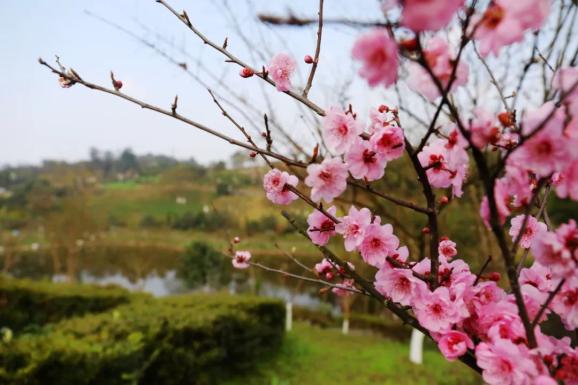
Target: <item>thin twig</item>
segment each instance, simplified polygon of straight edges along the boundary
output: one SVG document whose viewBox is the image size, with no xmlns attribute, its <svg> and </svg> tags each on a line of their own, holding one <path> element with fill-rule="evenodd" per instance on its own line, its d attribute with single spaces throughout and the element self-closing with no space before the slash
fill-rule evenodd
<svg viewBox="0 0 578 385">
<path fill-rule="evenodd" d="M 312 86 L 312 84 L 318 64 L 320 55 L 322 35 L 323 23 L 323 10 L 324 0 L 319 0 L 318 22 L 317 39 L 316 47 L 314 56 L 313 61 L 306 85 L 303 91 L 303 95 L 306 99 L 310 90 Z"/>
</svg>

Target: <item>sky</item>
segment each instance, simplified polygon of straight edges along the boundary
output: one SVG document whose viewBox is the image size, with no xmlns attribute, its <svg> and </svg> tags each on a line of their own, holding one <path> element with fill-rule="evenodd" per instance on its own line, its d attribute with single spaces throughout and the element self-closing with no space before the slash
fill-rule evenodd
<svg viewBox="0 0 578 385">
<path fill-rule="evenodd" d="M 161 46 L 168 40 L 172 46 L 164 45 L 166 51 L 179 60 L 187 61 L 192 71 L 204 76 L 190 59 L 199 59 L 230 87 L 246 96 L 249 102 L 259 106 L 267 99 L 279 108 L 280 121 L 297 130 L 299 125 L 284 95 L 277 93 L 271 86 L 262 93 L 257 78 L 241 79 L 238 75 L 239 68 L 224 62 L 221 55 L 207 47 L 170 13 L 153 0 L 0 0 L 0 60 L 3 71 L 0 77 L 0 165 L 37 164 L 46 158 L 71 161 L 88 158 L 89 148 L 118 151 L 130 146 L 136 153 L 153 153 L 170 155 L 183 159 L 193 157 L 202 163 L 229 158 L 235 149 L 227 143 L 167 117 L 140 108 L 117 98 L 95 92 L 79 86 L 63 89 L 58 85 L 57 78 L 37 63 L 38 56 L 52 62 L 57 54 L 64 65 L 74 68 L 83 78 L 106 86 L 110 86 L 109 71 L 113 70 L 124 83 L 123 92 L 168 109 L 175 94 L 179 95 L 179 111 L 191 118 L 237 138 L 240 134 L 220 115 L 205 89 L 186 76 L 183 71 L 129 36 L 89 15 L 87 11 L 118 24 Z M 269 47 L 271 52 L 287 51 L 297 58 L 301 73 L 308 69 L 300 58 L 314 50 L 315 28 L 287 29 L 271 29 L 258 24 L 254 12 L 284 13 L 292 8 L 298 15 L 316 17 L 317 0 L 255 0 L 251 2 L 243 0 L 188 0 L 167 0 L 176 10 L 186 9 L 194 24 L 210 38 L 219 42 L 228 37 L 230 51 L 252 63 L 264 64 L 260 58 L 252 56 L 237 35 L 231 17 L 235 18 L 237 27 L 258 45 Z M 310 97 L 328 104 L 333 96 L 323 93 L 338 79 L 350 77 L 354 70 L 348 55 L 356 32 L 344 27 L 325 28 L 319 74 Z M 379 13 L 376 0 L 331 0 L 326 2 L 326 17 L 343 16 L 365 19 Z"/>
</svg>

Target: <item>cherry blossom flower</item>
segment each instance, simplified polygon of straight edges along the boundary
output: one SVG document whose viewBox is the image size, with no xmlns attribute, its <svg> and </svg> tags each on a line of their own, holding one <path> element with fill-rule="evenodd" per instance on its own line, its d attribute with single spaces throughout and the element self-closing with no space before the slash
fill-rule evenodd
<svg viewBox="0 0 578 385">
<path fill-rule="evenodd" d="M 470 126 L 471 138 L 473 144 L 478 148 L 483 149 L 489 144 L 495 144 L 499 142 L 501 132 L 497 125 L 494 116 L 483 109 L 477 109 L 475 112 L 475 119 L 473 119 Z"/>
<path fill-rule="evenodd" d="M 397 80 L 398 58 L 397 44 L 385 28 L 377 28 L 366 33 L 360 36 L 355 43 L 352 50 L 352 55 L 354 59 L 361 61 L 363 65 L 358 74 L 367 80 L 368 84 L 372 87 L 382 84 L 387 87 L 394 83 Z"/>
<path fill-rule="evenodd" d="M 457 252 L 456 243 L 448 239 L 445 239 L 441 240 L 438 246 L 438 254 L 444 257 L 448 260 L 452 259 L 453 257 L 457 255 Z"/>
<path fill-rule="evenodd" d="M 236 252 L 233 258 L 232 263 L 233 266 L 238 269 L 245 269 L 251 266 L 249 262 L 251 258 L 251 253 L 248 251 L 236 251 Z"/>
<path fill-rule="evenodd" d="M 442 139 L 437 139 L 425 146 L 418 156 L 421 165 L 428 170 L 426 172 L 429 181 L 432 186 L 438 188 L 446 188 L 452 186 L 453 194 L 458 197 L 462 195 L 462 185 L 466 176 L 468 164 L 468 157 L 466 151 L 460 146 L 456 145 L 449 148 L 447 140 Z"/>
<path fill-rule="evenodd" d="M 441 337 L 438 340 L 438 346 L 441 352 L 447 360 L 452 361 L 458 358 L 466 353 L 468 349 L 473 349 L 474 345 L 470 337 L 466 334 L 460 331 L 453 330 L 446 332 L 442 333 Z"/>
<path fill-rule="evenodd" d="M 290 90 L 292 86 L 291 82 L 291 78 L 296 68 L 296 63 L 294 59 L 287 54 L 283 53 L 279 53 L 272 58 L 267 69 L 268 75 L 275 83 L 277 90 L 281 92 L 285 92 Z"/>
<path fill-rule="evenodd" d="M 494 194 L 498 215 L 499 223 L 504 224 L 506 219 L 511 213 L 509 205 L 510 201 L 510 197 L 508 193 L 505 179 L 500 179 L 496 181 L 494 189 Z M 486 227 L 491 228 L 490 219 L 490 211 L 489 204 L 487 196 L 484 196 L 481 203 L 480 210 L 480 214 Z"/>
<path fill-rule="evenodd" d="M 554 183 L 556 195 L 561 198 L 569 198 L 575 201 L 578 201 L 578 162 L 574 161 L 569 163 L 566 169 L 558 173 L 557 177 Z"/>
<path fill-rule="evenodd" d="M 340 223 L 336 225 L 336 232 L 344 236 L 344 246 L 347 251 L 352 251 L 360 245 L 364 237 L 366 227 L 371 224 L 372 215 L 369 209 L 365 208 L 358 209 L 351 205 L 347 216 L 342 217 Z"/>
<path fill-rule="evenodd" d="M 379 155 L 383 156 L 386 161 L 389 161 L 397 159 L 402 156 L 405 148 L 404 137 L 404 132 L 400 127 L 394 124 L 387 125 L 376 128 L 370 140 L 374 149 Z"/>
<path fill-rule="evenodd" d="M 424 50 L 425 58 L 433 73 L 439 81 L 445 90 L 452 76 L 455 56 L 451 51 L 449 46 L 446 40 L 438 36 L 430 40 Z M 408 85 L 415 91 L 421 94 L 429 100 L 433 101 L 441 95 L 437 86 L 427 71 L 418 63 L 410 63 L 408 67 L 409 72 Z M 450 89 L 451 92 L 458 87 L 466 84 L 468 80 L 469 68 L 468 64 L 464 61 L 460 60 L 455 73 L 455 78 Z"/>
<path fill-rule="evenodd" d="M 373 181 L 381 179 L 384 175 L 385 167 L 387 163 L 385 156 L 380 152 L 375 151 L 374 147 L 370 141 L 362 139 L 358 137 L 353 143 L 346 156 L 346 162 L 353 177 L 357 179 L 365 179 L 368 181 Z"/>
<path fill-rule="evenodd" d="M 451 299 L 449 290 L 445 287 L 438 287 L 433 293 L 427 287 L 417 286 L 418 292 L 414 299 L 414 311 L 420 324 L 431 332 L 438 332 L 449 331 L 453 325 L 460 320 L 458 310 Z"/>
<path fill-rule="evenodd" d="M 531 285 L 543 292 L 549 292 L 552 288 L 552 274 L 550 269 L 536 262 L 534 262 L 530 268 L 525 268 L 521 269 L 519 277 L 519 281 L 521 285 Z"/>
<path fill-rule="evenodd" d="M 552 308 L 560 317 L 566 329 L 571 331 L 578 328 L 578 278 L 574 276 L 566 281 L 563 285 L 561 290 L 552 302 Z"/>
<path fill-rule="evenodd" d="M 315 272 L 321 277 L 323 277 L 328 280 L 332 280 L 334 276 L 333 272 L 334 268 L 333 264 L 327 259 L 325 257 L 321 262 L 316 264 L 314 268 Z"/>
<path fill-rule="evenodd" d="M 286 172 L 276 169 L 272 169 L 264 176 L 263 183 L 267 198 L 275 204 L 286 205 L 299 198 L 296 194 L 288 189 L 287 186 L 297 186 L 298 182 L 298 178 L 297 177 Z"/>
<path fill-rule="evenodd" d="M 539 374 L 527 348 L 521 345 L 516 345 L 510 341 L 505 339 L 501 339 L 492 343 L 481 342 L 476 348 L 476 352 L 477 364 L 482 370 L 483 379 L 490 385 L 511 385 L 528 384 L 530 378 Z"/>
<path fill-rule="evenodd" d="M 549 0 L 521 0 L 517 1 L 499 0 L 495 0 L 488 7 L 480 20 L 475 22 L 476 27 L 475 38 L 479 43 L 479 48 L 481 56 L 486 56 L 491 53 L 497 55 L 503 47 L 522 40 L 526 29 L 535 29 L 540 27 L 547 16 L 549 11 Z"/>
<path fill-rule="evenodd" d="M 534 257 L 537 262 L 551 269 L 553 277 L 558 278 L 568 277 L 573 274 L 576 268 L 576 264 L 572 257 L 571 252 L 566 248 L 562 239 L 555 233 L 547 231 L 537 234 L 531 246 L 531 250 Z"/>
<path fill-rule="evenodd" d="M 533 216 L 528 216 L 528 220 L 526 222 L 526 226 L 523 234 L 520 240 L 520 246 L 526 249 L 530 247 L 534 239 L 538 233 L 547 231 L 547 227 L 544 223 L 539 221 Z M 511 227 L 509 233 L 513 241 L 517 239 L 522 226 L 524 222 L 525 215 L 521 214 L 511 219 Z"/>
<path fill-rule="evenodd" d="M 323 127 L 322 134 L 325 142 L 331 151 L 338 155 L 342 154 L 348 151 L 351 146 L 362 131 L 362 127 L 352 114 L 343 112 L 339 108 L 333 107 L 327 111 L 326 115 L 323 119 Z"/>
<path fill-rule="evenodd" d="M 412 271 L 408 269 L 392 268 L 382 268 L 376 273 L 375 280 L 375 286 L 378 291 L 385 296 L 393 301 L 406 306 L 411 304 L 414 294 L 414 290 L 416 278 L 413 275 Z"/>
<path fill-rule="evenodd" d="M 527 135 L 534 132 L 537 129 L 541 129 L 515 151 L 509 160 L 510 164 L 514 164 L 532 171 L 539 176 L 545 177 L 555 172 L 564 170 L 569 161 L 572 160 L 572 154 L 568 145 L 568 141 L 563 137 L 564 115 L 561 110 L 555 110 L 555 105 L 551 102 L 547 102 L 543 106 L 536 110 L 528 112 L 523 118 L 522 125 L 524 134 Z M 542 123 L 547 120 L 546 125 Z M 550 115 L 554 109 L 553 115 Z"/>
<path fill-rule="evenodd" d="M 344 296 L 348 296 L 353 294 L 352 289 L 356 288 L 355 287 L 353 279 L 346 278 L 348 279 L 345 279 L 339 284 L 335 287 L 332 288 L 332 292 L 337 295 L 342 297 Z"/>
<path fill-rule="evenodd" d="M 331 237 L 335 234 L 335 223 L 321 211 L 315 209 L 308 217 L 307 222 L 309 226 L 307 232 L 312 242 L 318 245 L 326 245 Z M 336 212 L 336 206 L 332 206 L 326 210 L 329 214 L 335 216 Z"/>
<path fill-rule="evenodd" d="M 322 198 L 328 203 L 332 202 L 334 198 L 342 194 L 345 190 L 347 186 L 347 165 L 342 162 L 340 158 L 325 158 L 321 164 L 312 164 L 307 167 L 308 175 L 305 180 L 305 184 L 312 188 L 311 193 L 311 199 L 316 202 L 320 202 Z"/>
<path fill-rule="evenodd" d="M 427 1 L 419 0 L 405 0 L 403 3 L 402 20 L 402 24 L 415 32 L 420 32 L 430 30 L 437 30 L 446 26 L 451 20 L 455 14 L 464 4 L 464 0 L 431 0 Z"/>
<path fill-rule="evenodd" d="M 376 217 L 376 221 L 365 228 L 364 238 L 358 248 L 365 262 L 374 267 L 380 267 L 384 264 L 386 257 L 392 253 L 399 246 L 399 240 L 393 233 L 393 227 L 389 224 L 381 225 Z"/>
</svg>

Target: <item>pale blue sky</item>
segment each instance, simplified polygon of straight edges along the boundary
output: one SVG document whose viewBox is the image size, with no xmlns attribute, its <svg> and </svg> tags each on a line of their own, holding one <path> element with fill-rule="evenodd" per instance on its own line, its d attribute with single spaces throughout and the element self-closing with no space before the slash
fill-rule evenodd
<svg viewBox="0 0 578 385">
<path fill-rule="evenodd" d="M 60 88 L 55 77 L 37 63 L 38 56 L 51 61 L 57 53 L 64 64 L 72 67 L 85 78 L 109 86 L 108 72 L 112 69 L 125 84 L 124 91 L 147 101 L 168 107 L 176 93 L 180 96 L 179 110 L 192 118 L 234 135 L 239 136 L 222 118 L 204 90 L 178 69 L 127 36 L 86 14 L 88 10 L 154 39 L 139 23 L 172 40 L 190 54 L 202 59 L 236 89 L 242 90 L 248 98 L 263 99 L 256 85 L 257 79 L 242 80 L 237 76 L 238 68 L 224 62 L 219 54 L 205 47 L 170 14 L 153 0 L 0 0 L 0 58 L 2 73 L 0 80 L 0 165 L 34 163 L 46 158 L 72 160 L 87 158 L 89 147 L 116 150 L 131 146 L 138 153 L 151 152 L 172 155 L 182 158 L 194 157 L 201 162 L 227 158 L 234 150 L 231 146 L 205 134 L 195 132 L 193 128 L 151 112 L 143 111 L 121 100 L 76 86 L 69 89 Z M 177 9 L 186 9 L 194 23 L 211 38 L 220 42 L 228 35 L 230 49 L 239 56 L 250 60 L 250 56 L 235 34 L 220 1 L 168 0 Z M 320 78 L 311 95 L 320 102 L 332 98 L 319 94 L 318 89 L 353 73 L 349 53 L 355 31 L 343 28 L 326 28 Z M 326 10 L 327 16 L 337 15 L 355 17 L 379 15 L 376 0 L 366 0 L 351 2 L 344 0 L 328 0 Z M 313 53 L 315 29 L 283 29 L 291 51 L 297 58 L 302 72 L 308 69 L 301 59 L 305 53 Z M 289 6 L 303 15 L 316 16 L 317 0 L 274 1 L 256 0 L 252 3 L 258 11 L 284 12 Z M 229 9 L 249 36 L 257 36 L 256 20 L 246 1 L 229 0 Z M 283 50 L 273 32 L 269 31 L 263 36 L 274 51 Z M 273 102 L 282 106 L 287 104 L 285 97 L 271 89 L 266 92 Z M 294 124 L 289 111 L 279 110 L 288 124 Z M 183 57 L 179 52 L 174 52 L 176 57 Z"/>
</svg>

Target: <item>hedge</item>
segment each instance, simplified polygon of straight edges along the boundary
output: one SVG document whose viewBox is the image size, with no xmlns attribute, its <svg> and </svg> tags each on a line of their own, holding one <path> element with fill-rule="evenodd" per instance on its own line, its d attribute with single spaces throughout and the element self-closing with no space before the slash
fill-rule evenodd
<svg viewBox="0 0 578 385">
<path fill-rule="evenodd" d="M 128 291 L 117 287 L 100 287 L 96 286 L 65 283 L 54 283 L 46 281 L 37 281 L 13 279 L 0 276 L 0 327 L 7 327 L 14 331 L 33 330 L 45 324 L 80 315 L 99 312 L 107 310 L 130 301 L 131 295 Z"/>
<path fill-rule="evenodd" d="M 218 384 L 219 380 L 249 369 L 262 357 L 274 351 L 280 344 L 283 335 L 284 305 L 278 301 L 247 297 L 223 295 L 188 295 L 163 299 L 143 298 L 104 313 L 75 318 L 46 326 L 41 333 L 23 335 L 0 347 L 0 382 L 15 385 L 118 385 L 125 384 L 154 385 L 195 385 Z"/>
</svg>

